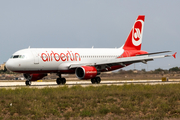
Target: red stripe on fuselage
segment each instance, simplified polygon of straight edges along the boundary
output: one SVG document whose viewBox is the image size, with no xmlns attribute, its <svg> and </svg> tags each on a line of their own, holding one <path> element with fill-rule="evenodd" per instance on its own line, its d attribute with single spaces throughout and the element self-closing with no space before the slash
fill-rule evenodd
<svg viewBox="0 0 180 120">
<path fill-rule="evenodd" d="M 75 73 L 75 69 L 71 69 L 69 70 L 42 70 L 28 71 L 14 71 L 12 72 L 23 73 L 33 74 L 38 73 L 54 73 L 69 74 L 74 74 Z M 107 67 L 107 71 L 106 69 L 101 70 L 101 72 L 105 72 L 114 70 L 125 67 L 120 65 L 114 65 L 116 66 L 112 66 L 108 68 Z M 130 65 L 131 64 L 126 64 L 126 66 Z"/>
</svg>

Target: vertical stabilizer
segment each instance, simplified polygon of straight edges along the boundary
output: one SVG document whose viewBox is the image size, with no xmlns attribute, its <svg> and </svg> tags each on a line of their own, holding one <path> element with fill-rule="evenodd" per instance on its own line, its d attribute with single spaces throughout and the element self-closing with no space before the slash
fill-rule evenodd
<svg viewBox="0 0 180 120">
<path fill-rule="evenodd" d="M 124 50 L 141 50 L 142 39 L 143 31 L 145 16 L 143 15 L 139 15 L 133 26 L 127 39 L 123 47 Z"/>
</svg>

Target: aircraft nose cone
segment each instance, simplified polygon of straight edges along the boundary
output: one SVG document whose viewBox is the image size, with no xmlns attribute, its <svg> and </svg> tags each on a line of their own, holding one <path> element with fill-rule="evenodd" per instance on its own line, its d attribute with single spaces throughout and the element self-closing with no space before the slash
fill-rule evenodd
<svg viewBox="0 0 180 120">
<path fill-rule="evenodd" d="M 8 60 L 6 63 L 6 68 L 11 71 L 13 71 L 14 65 L 12 61 Z"/>
</svg>

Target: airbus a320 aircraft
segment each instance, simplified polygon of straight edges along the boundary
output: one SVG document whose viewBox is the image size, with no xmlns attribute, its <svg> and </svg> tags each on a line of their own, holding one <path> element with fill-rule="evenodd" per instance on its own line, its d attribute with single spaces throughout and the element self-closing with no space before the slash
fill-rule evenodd
<svg viewBox="0 0 180 120">
<path fill-rule="evenodd" d="M 91 79 L 91 83 L 100 83 L 102 79 L 98 76 L 102 72 L 110 71 L 118 69 L 127 66 L 131 64 L 140 62 L 147 63 L 147 61 L 151 61 L 157 58 L 161 58 L 168 57 L 172 56 L 172 55 L 166 55 L 152 56 L 150 55 L 164 53 L 171 51 L 166 51 L 153 53 L 149 53 L 141 50 L 142 38 L 144 24 L 145 16 L 143 15 L 139 15 L 133 26 L 127 39 L 125 43 L 122 47 L 118 48 L 111 49 L 107 48 L 71 48 L 31 48 L 20 50 L 14 53 L 10 59 L 6 62 L 6 66 L 8 70 L 15 72 L 23 73 L 25 78 L 27 79 L 25 83 L 27 85 L 31 85 L 31 81 L 36 81 L 41 79 L 49 73 L 56 73 L 60 77 L 56 79 L 57 84 L 66 84 L 66 79 L 61 77 L 61 74 L 76 74 L 77 78 L 84 80 Z M 175 57 L 176 53 L 173 55 Z"/>
</svg>

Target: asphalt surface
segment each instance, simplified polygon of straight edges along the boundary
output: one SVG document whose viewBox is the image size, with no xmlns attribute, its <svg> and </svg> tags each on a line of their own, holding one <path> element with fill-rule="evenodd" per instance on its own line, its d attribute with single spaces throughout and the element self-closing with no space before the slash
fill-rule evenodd
<svg viewBox="0 0 180 120">
<path fill-rule="evenodd" d="M 71 81 L 67 81 L 66 83 L 66 86 L 71 87 L 77 85 L 79 85 L 83 87 L 91 86 L 95 86 L 110 85 L 116 85 L 133 84 L 147 84 L 151 85 L 160 84 L 179 84 L 180 82 L 180 80 L 178 79 L 173 79 L 175 80 L 171 80 L 164 82 L 161 81 L 163 80 L 123 80 L 125 81 L 120 80 L 104 81 L 102 80 L 100 84 L 92 84 L 90 80 L 86 81 L 81 80 L 80 82 L 80 80 L 74 81 L 75 80 Z M 3 88 L 8 88 L 13 89 L 22 87 L 39 88 L 50 87 L 54 87 L 65 86 L 63 85 L 58 85 L 57 86 L 56 81 L 52 80 L 52 82 L 46 82 L 41 80 L 39 81 L 33 82 L 32 81 L 31 86 L 27 86 L 26 87 L 25 82 L 18 81 L 18 82 L 13 81 L 13 82 L 9 80 L 10 81 L 0 81 L 0 89 Z"/>
</svg>

